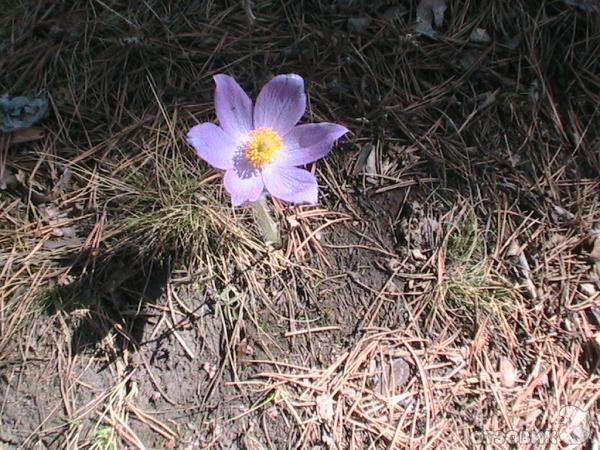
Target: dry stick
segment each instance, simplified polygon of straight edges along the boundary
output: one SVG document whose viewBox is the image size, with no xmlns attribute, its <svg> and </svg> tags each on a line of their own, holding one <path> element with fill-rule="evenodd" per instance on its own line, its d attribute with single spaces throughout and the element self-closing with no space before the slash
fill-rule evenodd
<svg viewBox="0 0 600 450">
<path fill-rule="evenodd" d="M 289 401 L 284 390 L 284 392 L 280 394 L 280 396 L 283 401 L 286 405 L 288 409 L 292 414 L 299 426 L 303 426 L 303 421 L 294 407 Z"/>
<path fill-rule="evenodd" d="M 266 438 L 268 446 L 267 448 L 275 448 L 275 446 L 271 439 L 270 435 L 268 431 L 269 426 L 267 424 L 267 414 L 263 414 L 261 418 L 261 423 L 263 432 Z M 289 422 L 285 424 L 289 427 Z"/>
<path fill-rule="evenodd" d="M 298 442 L 294 448 L 294 450 L 298 450 L 306 448 L 305 443 L 308 438 L 308 434 L 310 433 L 310 427 L 306 426 L 303 427 L 301 426 L 305 424 L 303 423 L 301 424 L 300 424 L 302 429 L 302 433 L 298 439 Z"/>
<path fill-rule="evenodd" d="M 218 383 L 222 379 L 225 369 L 226 361 L 224 360 L 215 375 L 212 377 L 203 397 L 201 403 L 203 405 L 208 401 Z M 231 352 L 232 346 L 232 342 L 230 342 L 230 338 L 227 332 L 224 332 L 226 358 L 229 362 L 232 368 L 233 368 L 234 382 L 239 382 L 238 376 L 235 370 L 237 366 L 235 358 L 236 358 L 235 352 Z M 239 337 L 239 327 L 240 329 L 245 303 L 243 295 L 239 307 L 240 315 L 232 331 L 231 335 L 234 339 L 237 333 Z M 225 322 L 225 318 L 224 314 L 221 314 L 221 321 L 223 330 L 227 330 L 227 325 Z"/>
<path fill-rule="evenodd" d="M 61 347 L 57 345 L 57 350 L 58 354 L 56 359 L 57 363 L 57 369 L 59 376 L 59 386 L 64 407 L 65 410 L 68 417 L 72 417 L 73 413 L 72 409 L 72 405 L 69 401 L 69 395 L 68 390 L 65 385 L 65 380 L 62 375 L 63 373 L 63 361 L 64 355 L 62 354 Z M 69 368 L 66 374 L 66 378 L 70 378 L 71 368 L 68 363 Z M 72 361 L 70 353 L 66 356 L 69 358 L 69 361 Z M 55 344 L 59 344 L 56 341 Z"/>
<path fill-rule="evenodd" d="M 195 356 L 184 340 L 179 334 L 176 329 L 176 323 L 178 323 L 175 316 L 175 312 L 173 308 L 172 295 L 172 291 L 168 285 L 167 289 L 168 309 L 170 313 L 171 320 L 167 319 L 166 321 L 167 325 L 190 359 L 194 359 Z"/>
<path fill-rule="evenodd" d="M 313 369 L 308 368 L 301 366 L 296 365 L 289 363 L 282 362 L 270 360 L 258 359 L 254 359 L 252 360 L 246 360 L 243 362 L 251 362 L 257 364 L 266 364 L 284 367 L 296 370 L 313 371 Z M 288 376 L 295 376 L 302 377 L 313 376 L 310 374 L 300 374 L 298 375 L 288 374 Z"/>
<path fill-rule="evenodd" d="M 313 384 L 303 382 L 292 379 L 284 374 L 268 372 L 262 372 L 256 375 L 257 378 L 267 378 L 286 383 L 293 384 L 300 386 L 308 390 L 314 390 L 320 392 L 327 392 L 327 389 L 324 387 L 318 387 Z M 321 379 L 323 377 L 316 377 L 317 379 Z M 306 376 L 302 378 L 307 378 Z"/>
<path fill-rule="evenodd" d="M 352 229 L 348 230 L 355 234 L 367 241 L 371 243 L 377 250 L 378 251 L 388 255 L 394 258 L 398 258 L 397 254 L 392 252 L 388 252 L 384 249 L 382 248 L 381 244 L 374 239 L 374 238 L 367 235 L 357 230 L 350 230 Z"/>
<path fill-rule="evenodd" d="M 166 321 L 167 325 L 171 330 L 173 334 L 177 340 L 181 345 L 187 355 L 190 359 L 194 359 L 195 357 L 194 353 L 192 351 L 185 342 L 184 340 L 179 334 L 175 328 L 175 326 L 167 319 Z"/>
<path fill-rule="evenodd" d="M 127 425 L 117 418 L 118 422 L 111 418 L 106 416 L 101 419 L 108 424 L 114 429 L 121 438 L 135 447 L 140 450 L 145 450 L 145 446 L 133 431 Z"/>
<path fill-rule="evenodd" d="M 365 317 L 370 314 L 371 318 L 367 327 L 372 327 L 375 320 L 384 301 L 388 300 L 384 294 L 389 284 L 393 281 L 397 274 L 397 271 L 394 271 L 394 273 L 388 277 L 384 285 L 380 290 L 377 295 L 375 299 L 376 304 L 374 310 L 368 311 L 365 315 Z"/>
<path fill-rule="evenodd" d="M 378 253 L 394 258 L 398 256 L 393 253 L 380 249 L 366 246 L 366 245 L 357 244 L 345 245 L 323 244 L 321 245 L 325 248 L 338 249 L 361 249 Z"/>
<path fill-rule="evenodd" d="M 410 408 L 405 408 L 405 409 L 401 416 L 398 420 L 397 426 L 395 431 L 393 439 L 390 444 L 390 445 L 394 445 L 396 441 L 396 438 L 400 436 L 400 432 L 404 435 L 406 434 L 400 431 L 403 429 L 404 422 L 408 415 L 410 411 Z M 392 446 L 389 450 L 393 450 Z M 406 440 L 406 436 L 404 439 Z"/>
<path fill-rule="evenodd" d="M 193 311 L 183 303 L 179 296 L 171 284 L 172 283 L 169 283 L 169 287 L 170 293 L 182 309 L 189 315 L 195 315 L 194 311 Z"/>
<path fill-rule="evenodd" d="M 152 382 L 163 398 L 169 403 L 174 406 L 178 404 L 173 400 L 163 391 L 151 370 L 149 364 L 140 352 L 138 352 L 138 354 L 148 373 L 150 377 Z"/>
<path fill-rule="evenodd" d="M 292 331 L 284 333 L 284 337 L 291 337 L 303 334 L 310 334 L 319 332 L 332 331 L 340 330 L 340 326 L 321 326 L 323 327 L 319 327 L 311 329 L 306 329 L 294 331 Z"/>
<path fill-rule="evenodd" d="M 295 250 L 296 252 L 301 250 L 310 240 L 314 238 L 315 235 L 324 229 L 336 223 L 345 221 L 349 220 L 349 218 L 343 217 L 344 218 L 335 219 L 320 226 L 312 232 L 311 233 Z"/>
<path fill-rule="evenodd" d="M 423 365 L 420 359 L 411 347 L 405 343 L 404 345 L 411 354 L 412 357 L 416 364 L 421 377 L 423 388 L 423 394 L 425 401 L 426 415 L 425 432 L 427 436 L 430 430 L 431 410 L 430 391 L 428 381 L 427 374 Z"/>
<path fill-rule="evenodd" d="M 497 402 L 505 422 L 509 427 L 512 426 L 508 416 L 508 412 L 505 400 L 497 385 L 492 381 L 490 376 L 489 386 L 492 393 Z M 484 353 L 483 356 L 487 366 L 483 369 L 492 374 L 493 371 L 487 354 Z"/>
<path fill-rule="evenodd" d="M 140 409 L 131 403 L 132 402 L 127 401 L 126 403 L 127 407 L 133 414 L 137 416 L 139 420 L 147 424 L 151 428 L 155 431 L 160 434 L 167 439 L 172 440 L 176 438 L 177 434 L 166 425 L 154 418 L 149 414 Z"/>
<path fill-rule="evenodd" d="M 417 180 L 407 180 L 403 181 L 390 185 L 377 189 L 373 194 L 378 194 L 386 192 L 400 188 L 404 188 L 416 185 L 421 185 L 425 183 L 431 183 L 440 182 L 439 178 L 424 177 L 426 178 L 421 178 Z"/>
<path fill-rule="evenodd" d="M 348 410 L 345 417 L 346 421 L 350 421 L 352 416 L 355 412 L 359 413 L 360 409 L 360 404 L 363 399 L 363 395 L 357 395 L 356 398 Z M 366 389 L 367 378 L 367 374 L 363 372 L 361 378 L 361 386 L 356 386 L 361 393 Z M 364 358 L 365 354 L 363 351 L 360 355 L 357 355 L 357 359 L 359 359 L 360 363 L 364 362 Z M 340 391 L 343 386 L 342 382 L 337 385 L 340 386 Z M 353 389 L 354 384 L 349 384 Z"/>
</svg>

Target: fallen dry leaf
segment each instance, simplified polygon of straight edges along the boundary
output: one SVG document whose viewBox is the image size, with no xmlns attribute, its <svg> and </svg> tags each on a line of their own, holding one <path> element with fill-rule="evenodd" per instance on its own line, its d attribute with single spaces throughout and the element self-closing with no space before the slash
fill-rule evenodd
<svg viewBox="0 0 600 450">
<path fill-rule="evenodd" d="M 34 128 L 29 128 L 17 130 L 12 133 L 9 141 L 9 145 L 13 145 L 17 144 L 26 143 L 39 140 L 44 137 L 44 131 L 40 128 L 32 127 Z"/>
<path fill-rule="evenodd" d="M 590 253 L 590 257 L 595 261 L 600 261 L 600 235 L 599 235 L 595 237 L 595 238 L 593 247 Z"/>
<path fill-rule="evenodd" d="M 531 299 L 535 300 L 538 296 L 536 287 L 531 278 L 531 269 L 527 259 L 517 240 L 516 239 L 511 242 L 506 254 L 508 261 L 512 264 L 521 280 L 523 282 L 528 294 Z"/>
<path fill-rule="evenodd" d="M 570 405 L 562 408 L 559 414 L 560 418 L 559 429 L 560 440 L 567 445 L 577 445 L 586 441 L 589 437 L 592 431 L 589 412 L 583 409 Z"/>
<path fill-rule="evenodd" d="M 432 20 L 436 27 L 440 27 L 443 25 L 445 10 L 446 12 L 447 6 L 445 0 L 422 0 L 417 7 L 417 24 L 415 28 L 416 32 L 436 40 L 438 39 L 438 32 L 433 29 L 432 24 Z"/>
<path fill-rule="evenodd" d="M 597 0 L 562 0 L 566 5 L 573 6 L 582 10 L 586 12 L 600 12 L 600 2 Z"/>
<path fill-rule="evenodd" d="M 268 408 L 265 413 L 268 418 L 274 421 L 278 419 L 280 416 L 280 414 L 278 409 L 276 406 L 272 406 Z"/>
<path fill-rule="evenodd" d="M 238 355 L 241 356 L 252 356 L 256 353 L 255 352 L 254 348 L 250 345 L 248 343 L 246 339 L 244 339 L 238 343 L 237 347 Z"/>
<path fill-rule="evenodd" d="M 397 358 L 390 361 L 384 361 L 383 366 L 379 374 L 376 379 L 374 390 L 382 395 L 389 396 L 395 396 L 398 388 L 402 387 L 409 380 L 411 372 L 410 365 L 402 358 Z"/>
<path fill-rule="evenodd" d="M 75 248 L 79 247 L 84 243 L 84 239 L 80 237 L 63 237 L 65 238 L 52 239 L 47 241 L 43 243 L 43 248 L 51 250 L 55 249 L 64 248 Z"/>
<path fill-rule="evenodd" d="M 428 258 L 418 249 L 414 249 L 410 251 L 414 259 L 420 261 L 424 261 Z"/>
<path fill-rule="evenodd" d="M 492 40 L 491 39 L 489 35 L 485 29 L 481 28 L 475 28 L 471 33 L 469 38 L 471 42 L 480 43 L 488 43 Z"/>
<path fill-rule="evenodd" d="M 375 175 L 378 173 L 377 168 L 377 157 L 374 145 L 372 149 L 367 157 L 364 172 L 367 182 L 373 184 L 377 184 L 378 178 L 371 175 Z"/>
<path fill-rule="evenodd" d="M 553 209 L 551 214 L 556 221 L 572 221 L 574 220 L 576 216 L 574 214 L 562 207 L 554 204 Z"/>
<path fill-rule="evenodd" d="M 372 19 L 369 17 L 358 17 L 356 18 L 349 18 L 347 23 L 348 27 L 348 31 L 355 33 L 361 33 L 365 32 L 371 23 Z"/>
<path fill-rule="evenodd" d="M 596 288 L 595 288 L 594 284 L 590 283 L 582 283 L 580 286 L 580 291 L 587 297 L 593 297 L 597 292 Z"/>
<path fill-rule="evenodd" d="M 361 148 L 359 153 L 352 173 L 355 177 L 363 173 L 364 173 L 368 158 L 374 148 L 373 144 L 367 144 Z"/>
<path fill-rule="evenodd" d="M 4 166 L 3 170 L 0 170 L 0 190 L 6 190 L 10 186 L 18 184 L 18 180 L 17 179 L 10 168 Z"/>
<path fill-rule="evenodd" d="M 333 418 L 334 412 L 333 403 L 333 399 L 329 394 L 324 394 L 316 397 L 317 412 L 320 418 L 326 422 L 331 422 Z"/>
<path fill-rule="evenodd" d="M 503 386 L 507 388 L 512 388 L 515 384 L 518 377 L 518 374 L 516 369 L 512 363 L 508 358 L 503 357 L 500 362 L 500 366 L 499 371 L 500 381 Z"/>
<path fill-rule="evenodd" d="M 215 377 L 217 369 L 215 368 L 217 367 L 207 362 L 205 362 L 202 367 L 203 369 L 207 374 L 209 379 L 213 379 Z"/>
</svg>

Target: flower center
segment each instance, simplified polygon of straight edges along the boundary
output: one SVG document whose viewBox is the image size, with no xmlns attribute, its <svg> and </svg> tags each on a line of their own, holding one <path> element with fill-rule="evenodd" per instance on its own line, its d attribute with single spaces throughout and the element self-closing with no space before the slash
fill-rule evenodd
<svg viewBox="0 0 600 450">
<path fill-rule="evenodd" d="M 265 127 L 261 127 L 255 129 L 250 132 L 250 138 L 244 149 L 246 158 L 257 168 L 261 168 L 272 161 L 277 153 L 283 146 L 283 140 L 277 132 L 271 128 Z"/>
</svg>

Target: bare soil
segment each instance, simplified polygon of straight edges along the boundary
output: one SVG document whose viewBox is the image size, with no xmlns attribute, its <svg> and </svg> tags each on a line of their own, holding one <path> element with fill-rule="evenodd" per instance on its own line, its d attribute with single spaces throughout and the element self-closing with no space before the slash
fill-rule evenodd
<svg viewBox="0 0 600 450">
<path fill-rule="evenodd" d="M 0 136 L 0 165 L 16 177 L 0 193 L 0 419 L 0 448 L 71 449 L 205 449 L 596 448 L 600 442 L 598 399 L 600 348 L 600 176 L 599 95 L 600 17 L 591 2 L 448 2 L 437 40 L 415 32 L 417 2 L 141 2 L 22 2 L 3 11 L 0 27 L 0 87 L 10 95 L 48 92 L 51 116 L 36 127 L 39 137 Z M 253 94 L 275 73 L 297 72 L 304 77 L 311 104 L 304 120 L 341 122 L 353 132 L 314 166 L 322 187 L 320 206 L 292 206 L 273 200 L 273 214 L 283 230 L 283 247 L 276 249 L 263 245 L 249 209 L 231 210 L 219 174 L 197 159 L 183 138 L 193 123 L 214 120 L 212 74 L 231 73 Z M 491 38 L 481 43 L 472 37 L 475 29 L 484 29 Z M 579 421 L 563 419 L 572 406 L 582 411 Z M 529 433 L 550 433 L 534 439 Z"/>
</svg>

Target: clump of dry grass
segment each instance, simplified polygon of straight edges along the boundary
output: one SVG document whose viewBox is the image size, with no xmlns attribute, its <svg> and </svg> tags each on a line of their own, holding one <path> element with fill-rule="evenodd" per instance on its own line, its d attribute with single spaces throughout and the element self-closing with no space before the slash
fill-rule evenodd
<svg viewBox="0 0 600 450">
<path fill-rule="evenodd" d="M 442 301 L 446 303 L 447 310 L 468 308 L 490 310 L 517 309 L 519 300 L 519 296 L 515 288 L 515 281 L 511 282 L 501 272 L 498 261 L 487 245 L 493 245 L 495 238 L 490 234 L 489 226 L 483 230 L 479 219 L 473 215 L 467 213 L 467 217 L 458 218 L 458 223 L 454 223 L 447 235 L 443 249 L 444 258 L 443 265 L 445 272 L 443 279 L 439 286 L 439 295 Z"/>
</svg>

